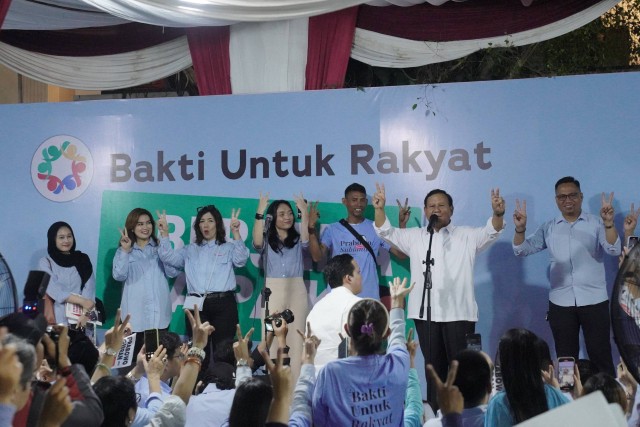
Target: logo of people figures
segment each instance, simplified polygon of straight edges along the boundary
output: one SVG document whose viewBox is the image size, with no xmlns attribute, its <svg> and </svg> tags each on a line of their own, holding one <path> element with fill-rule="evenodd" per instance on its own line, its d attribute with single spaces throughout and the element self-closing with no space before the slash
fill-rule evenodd
<svg viewBox="0 0 640 427">
<path fill-rule="evenodd" d="M 75 137 L 66 135 L 58 135 L 45 140 L 36 151 L 33 157 L 31 167 L 31 176 L 36 189 L 46 198 L 55 202 L 66 202 L 77 198 L 89 187 L 93 174 L 93 161 L 90 151 L 84 143 Z"/>
</svg>

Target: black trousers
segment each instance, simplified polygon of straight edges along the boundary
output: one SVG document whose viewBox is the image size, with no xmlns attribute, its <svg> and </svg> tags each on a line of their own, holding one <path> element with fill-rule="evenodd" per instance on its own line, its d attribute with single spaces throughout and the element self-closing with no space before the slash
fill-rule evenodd
<svg viewBox="0 0 640 427">
<path fill-rule="evenodd" d="M 548 319 L 555 343 L 557 357 L 573 357 L 578 361 L 579 351 L 579 333 L 582 328 L 589 359 L 597 366 L 599 370 L 615 377 L 616 373 L 613 362 L 610 340 L 610 327 L 609 300 L 593 305 L 563 307 L 549 302 L 549 310 Z"/>
<path fill-rule="evenodd" d="M 236 326 L 239 322 L 238 310 L 235 296 L 232 292 L 220 297 L 209 297 L 205 298 L 202 311 L 199 312 L 202 324 L 207 321 L 214 326 L 215 330 L 210 336 L 205 350 L 206 356 L 203 362 L 203 371 L 207 369 L 211 363 L 212 359 L 212 355 L 219 343 L 227 339 L 233 339 L 236 334 Z M 187 333 L 191 338 L 192 334 L 191 326 L 187 318 L 186 323 Z"/>
<path fill-rule="evenodd" d="M 421 350 L 425 361 L 425 375 L 426 373 L 426 364 L 431 363 L 443 382 L 446 378 L 450 362 L 458 352 L 466 348 L 466 336 L 475 332 L 475 322 L 467 321 L 441 322 L 430 322 L 430 329 L 428 321 L 415 319 L 414 320 Z M 427 376 L 427 399 L 433 408 L 437 408 L 436 395 L 435 388 L 429 386 L 430 381 Z M 431 334 L 431 355 L 428 354 L 429 336 Z"/>
</svg>

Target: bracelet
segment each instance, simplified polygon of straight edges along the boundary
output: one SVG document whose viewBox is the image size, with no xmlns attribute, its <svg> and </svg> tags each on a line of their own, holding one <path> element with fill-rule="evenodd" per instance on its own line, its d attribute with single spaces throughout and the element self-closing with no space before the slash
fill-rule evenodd
<svg viewBox="0 0 640 427">
<path fill-rule="evenodd" d="M 58 370 L 58 373 L 65 377 L 66 377 L 72 374 L 70 366 L 68 366 L 63 368 L 62 368 Z"/>
<path fill-rule="evenodd" d="M 200 359 L 202 361 L 206 358 L 206 354 L 204 350 L 197 347 L 192 347 L 187 351 L 186 355 L 188 358 L 191 357 L 196 357 Z"/>
<path fill-rule="evenodd" d="M 520 234 L 524 234 L 526 231 L 526 227 L 524 230 L 520 231 L 517 229 L 515 229 L 515 232 Z"/>
<path fill-rule="evenodd" d="M 605 225 L 605 229 L 610 229 L 614 227 L 613 223 L 612 225 L 609 226 Z"/>
<path fill-rule="evenodd" d="M 126 379 L 127 378 L 133 382 L 135 384 L 141 379 L 136 377 L 135 377 L 132 370 L 126 375 Z"/>
<path fill-rule="evenodd" d="M 256 213 L 255 215 L 255 219 L 257 220 L 261 220 L 264 219 L 264 215 L 259 213 Z"/>
<path fill-rule="evenodd" d="M 185 366 L 189 363 L 193 363 L 197 364 L 199 369 L 201 369 L 202 365 L 202 362 L 200 358 L 196 357 L 189 357 L 185 360 L 184 364 Z"/>
<path fill-rule="evenodd" d="M 102 363 L 98 363 L 97 365 L 96 363 L 96 370 L 99 368 L 103 369 L 109 375 L 111 375 L 111 370 L 106 364 Z"/>
<path fill-rule="evenodd" d="M 241 358 L 237 360 L 237 362 L 236 366 L 239 367 L 244 366 L 248 366 L 248 361 L 245 359 Z"/>
<path fill-rule="evenodd" d="M 316 233 L 316 228 L 314 227 L 308 227 L 308 231 L 309 235 L 315 235 Z"/>
</svg>

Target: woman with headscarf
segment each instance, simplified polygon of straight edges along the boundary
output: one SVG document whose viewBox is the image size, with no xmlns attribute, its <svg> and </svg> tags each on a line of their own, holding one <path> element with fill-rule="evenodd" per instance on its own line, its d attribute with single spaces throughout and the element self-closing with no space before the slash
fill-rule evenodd
<svg viewBox="0 0 640 427">
<path fill-rule="evenodd" d="M 39 260 L 39 269 L 46 272 L 51 276 L 45 296 L 45 316 L 49 324 L 69 324 L 66 314 L 66 303 L 72 303 L 82 306 L 85 312 L 91 311 L 95 304 L 95 279 L 91 262 L 86 254 L 76 250 L 76 243 L 73 231 L 68 223 L 60 221 L 51 225 L 47 233 L 48 244 L 47 249 L 48 255 Z"/>
</svg>

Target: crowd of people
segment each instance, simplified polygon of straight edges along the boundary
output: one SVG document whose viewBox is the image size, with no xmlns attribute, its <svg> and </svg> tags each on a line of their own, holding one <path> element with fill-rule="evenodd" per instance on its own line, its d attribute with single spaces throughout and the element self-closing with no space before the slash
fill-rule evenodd
<svg viewBox="0 0 640 427">
<path fill-rule="evenodd" d="M 502 336 L 495 362 L 484 352 L 467 348 L 467 338 L 474 333 L 478 315 L 473 276 L 475 256 L 495 242 L 505 230 L 506 202 L 496 187 L 490 194 L 491 215 L 483 227 L 453 225 L 454 198 L 441 188 L 430 191 L 424 199 L 424 214 L 430 226 L 406 228 L 411 209 L 397 199 L 399 214 L 396 228 L 386 215 L 386 188 L 379 183 L 370 199 L 375 212 L 373 221 L 363 216 L 369 200 L 364 186 L 352 183 L 343 192 L 347 218 L 318 230 L 320 212 L 317 203 L 307 203 L 302 194 L 294 196 L 299 228 L 292 204 L 285 200 L 269 201 L 269 195 L 260 193 L 250 240 L 260 257 L 273 320 L 265 323 L 262 343 L 252 344 L 253 329 L 242 333 L 238 311 L 234 268 L 245 266 L 250 253 L 240 234 L 240 209 L 231 211 L 230 240 L 220 211 L 213 205 L 198 208 L 194 225 L 195 241 L 176 250 L 171 245 L 166 213 L 137 208 L 128 213 L 113 261 L 112 277 L 123 284 L 121 304 L 99 350 L 83 331 L 96 306 L 95 274 L 88 256 L 78 250 L 71 225 L 56 221 L 47 231 L 47 253 L 38 266 L 51 276 L 40 315 L 34 319 L 17 312 L 0 319 L 0 426 L 262 426 L 372 426 L 376 425 L 437 426 L 512 426 L 598 389 L 627 413 L 629 426 L 640 426 L 640 394 L 632 372 L 621 362 L 615 370 L 610 343 L 610 319 L 603 256 L 625 256 L 622 241 L 633 235 L 640 212 L 632 206 L 623 223 L 622 240 L 614 226 L 613 193 L 602 196 L 599 216 L 583 212 L 580 184 L 574 177 L 563 177 L 554 186 L 559 215 L 527 236 L 526 200 L 515 200 L 513 248 L 514 256 L 526 256 L 547 249 L 550 257 L 549 321 L 557 357 L 576 362 L 562 391 L 548 344 L 528 329 L 510 329 Z M 160 344 L 149 352 L 143 345 L 130 368 L 113 368 L 126 336 L 157 329 Z M 184 307 L 188 343 L 169 328 L 172 314 L 169 279 L 184 273 L 187 289 Z M 305 254 L 322 266 L 329 292 L 310 308 L 303 276 Z M 410 262 L 410 276 L 381 287 L 376 260 L 382 250 Z M 414 358 L 418 347 L 422 350 L 428 380 L 426 406 Z M 428 319 L 423 314 L 425 273 L 432 284 Z M 580 360 L 578 335 L 582 329 L 589 360 Z M 420 346 L 406 330 L 405 317 L 413 320 Z M 278 314 L 288 309 L 296 314 L 291 323 Z M 498 365 L 502 389 L 496 389 L 494 364 Z M 80 316 L 69 316 L 69 306 L 80 308 Z"/>
</svg>

